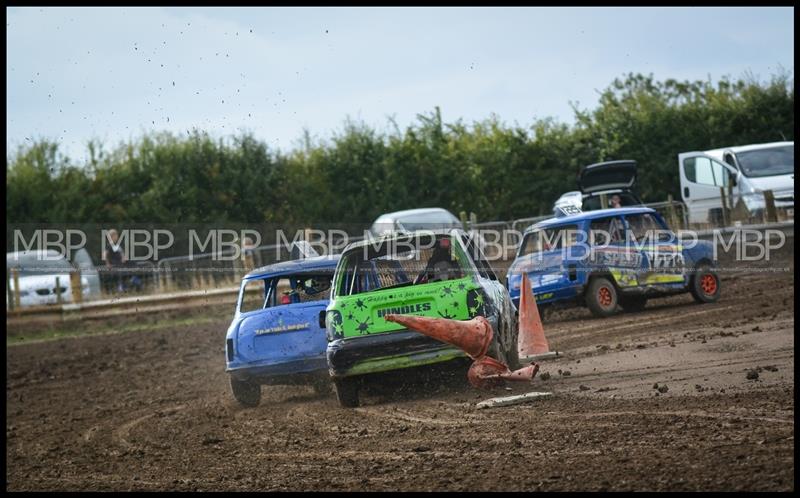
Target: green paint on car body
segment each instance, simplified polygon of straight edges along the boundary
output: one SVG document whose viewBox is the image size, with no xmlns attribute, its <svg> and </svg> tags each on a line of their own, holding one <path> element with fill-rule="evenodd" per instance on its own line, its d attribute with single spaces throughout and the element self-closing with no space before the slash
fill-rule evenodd
<svg viewBox="0 0 800 498">
<path fill-rule="evenodd" d="M 467 302 L 467 295 L 470 291 L 480 289 L 479 285 L 470 275 L 459 279 L 398 288 L 392 288 L 353 295 L 337 297 L 334 307 L 327 312 L 338 311 L 344 319 L 341 325 L 341 337 L 347 338 L 405 330 L 400 324 L 386 321 L 383 317 L 387 314 L 406 314 L 436 318 L 445 317 L 460 320 L 470 319 L 474 314 L 470 312 Z"/>
</svg>

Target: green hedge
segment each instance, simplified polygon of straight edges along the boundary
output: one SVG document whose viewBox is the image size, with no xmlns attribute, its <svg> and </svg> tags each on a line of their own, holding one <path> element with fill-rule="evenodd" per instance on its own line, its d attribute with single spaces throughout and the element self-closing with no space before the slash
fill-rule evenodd
<svg viewBox="0 0 800 498">
<path fill-rule="evenodd" d="M 264 141 L 247 134 L 216 140 L 201 132 L 183 136 L 158 132 L 108 150 L 101 144 L 90 142 L 87 164 L 76 164 L 59 152 L 57 143 L 43 139 L 20 147 L 7 159 L 7 223 L 36 222 L 101 222 L 196 223 L 209 222 L 280 223 L 369 222 L 382 212 L 415 207 L 442 206 L 454 212 L 475 211 L 481 220 L 511 219 L 549 213 L 554 200 L 563 192 L 574 189 L 576 176 L 581 166 L 603 160 L 635 158 L 640 164 L 639 190 L 645 201 L 661 201 L 671 194 L 678 198 L 677 156 L 679 152 L 794 138 L 794 97 L 793 76 L 782 73 L 763 83 L 750 77 L 738 80 L 683 82 L 673 80 L 655 81 L 652 76 L 632 75 L 616 80 L 602 92 L 597 107 L 591 110 L 574 109 L 577 123 L 570 126 L 547 119 L 536 119 L 529 127 L 509 126 L 495 116 L 476 123 L 443 123 L 438 107 L 403 130 L 383 133 L 349 120 L 332 138 L 316 143 L 306 138 L 304 145 L 288 152 L 269 149 Z"/>
</svg>

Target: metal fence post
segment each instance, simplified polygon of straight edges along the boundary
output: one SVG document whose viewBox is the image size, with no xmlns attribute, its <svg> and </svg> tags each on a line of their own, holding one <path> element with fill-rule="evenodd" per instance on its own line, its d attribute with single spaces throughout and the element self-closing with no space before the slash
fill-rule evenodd
<svg viewBox="0 0 800 498">
<path fill-rule="evenodd" d="M 726 198 L 725 187 L 719 187 L 720 191 L 721 204 L 722 208 L 722 223 L 723 227 L 727 227 L 729 224 L 729 214 L 727 202 Z"/>
<path fill-rule="evenodd" d="M 15 290 L 13 292 L 11 283 L 12 279 L 12 273 L 8 273 L 6 278 L 7 290 L 7 301 L 8 309 L 12 311 L 15 309 L 14 302 L 15 298 L 14 300 Z"/>
<path fill-rule="evenodd" d="M 201 284 L 198 269 L 196 265 L 192 266 L 193 275 L 191 279 L 192 283 L 192 285 L 195 289 L 199 289 Z"/>
<path fill-rule="evenodd" d="M 173 292 L 175 287 L 174 286 L 172 267 L 171 264 L 168 263 L 164 265 L 163 271 L 166 272 L 164 276 L 165 280 L 165 284 L 167 292 Z"/>
<path fill-rule="evenodd" d="M 17 268 L 12 268 L 12 272 L 14 283 L 14 298 L 15 308 L 18 309 L 21 307 L 21 301 L 20 303 L 21 298 L 19 280 L 19 272 Z"/>
<path fill-rule="evenodd" d="M 60 277 L 56 277 L 55 282 L 55 288 L 57 304 L 62 304 L 61 288 L 60 283 Z"/>
<path fill-rule="evenodd" d="M 730 211 L 733 211 L 734 207 L 733 190 L 733 185 L 730 181 L 727 185 L 727 191 L 728 203 Z"/>
<path fill-rule="evenodd" d="M 78 304 L 82 303 L 82 299 L 83 295 L 82 290 L 80 270 L 70 272 L 70 283 L 72 298 L 72 302 Z"/>
<path fill-rule="evenodd" d="M 668 193 L 668 217 L 670 226 L 673 230 L 677 228 L 674 203 L 672 195 Z"/>
<path fill-rule="evenodd" d="M 777 212 L 775 204 L 774 194 L 772 190 L 766 190 L 763 192 L 765 204 L 765 212 L 767 219 L 767 223 L 772 223 L 777 222 Z"/>
<path fill-rule="evenodd" d="M 160 261 L 155 268 L 156 272 L 157 288 L 157 293 L 162 293 L 165 291 L 166 285 L 165 275 L 164 275 L 162 266 L 161 266 Z"/>
</svg>

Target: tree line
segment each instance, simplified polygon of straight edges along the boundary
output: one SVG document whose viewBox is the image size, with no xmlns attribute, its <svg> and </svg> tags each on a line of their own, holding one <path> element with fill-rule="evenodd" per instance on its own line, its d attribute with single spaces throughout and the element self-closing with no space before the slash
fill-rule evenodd
<svg viewBox="0 0 800 498">
<path fill-rule="evenodd" d="M 300 147 L 283 152 L 248 133 L 218 139 L 198 130 L 183 136 L 165 132 L 149 134 L 111 148 L 95 141 L 88 142 L 88 159 L 79 164 L 62 153 L 57 142 L 45 138 L 20 146 L 7 157 L 7 223 L 218 223 L 222 222 L 318 225 L 328 222 L 369 222 L 383 212 L 416 207 L 442 206 L 454 212 L 475 212 L 480 220 L 505 220 L 549 213 L 556 197 L 576 187 L 577 174 L 583 166 L 603 160 L 636 159 L 639 165 L 638 190 L 645 202 L 664 201 L 669 194 L 680 199 L 677 158 L 679 152 L 794 138 L 794 78 L 783 72 L 762 83 L 749 75 L 735 80 L 703 81 L 655 80 L 652 75 L 630 74 L 617 79 L 602 92 L 594 109 L 573 109 L 576 123 L 568 125 L 547 118 L 533 119 L 529 126 L 507 125 L 496 115 L 477 122 L 443 122 L 438 108 L 422 114 L 403 131 L 390 120 L 389 131 L 380 131 L 349 119 L 330 139 L 314 141 L 307 136 Z"/>
</svg>

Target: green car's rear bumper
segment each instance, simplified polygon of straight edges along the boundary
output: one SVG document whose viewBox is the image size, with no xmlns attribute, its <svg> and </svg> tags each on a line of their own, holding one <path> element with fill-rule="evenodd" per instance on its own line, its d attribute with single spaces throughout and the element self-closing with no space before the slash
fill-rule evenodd
<svg viewBox="0 0 800 498">
<path fill-rule="evenodd" d="M 375 373 L 442 362 L 465 357 L 465 353 L 459 349 L 414 331 L 405 330 L 387 333 L 340 339 L 329 342 L 327 349 L 327 357 L 330 375 L 334 377 L 345 377 Z"/>
</svg>

